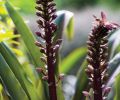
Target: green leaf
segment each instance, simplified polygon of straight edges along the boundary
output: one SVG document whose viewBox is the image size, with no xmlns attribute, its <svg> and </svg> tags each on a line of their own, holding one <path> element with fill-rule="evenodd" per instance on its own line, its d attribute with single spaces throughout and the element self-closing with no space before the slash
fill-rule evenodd
<svg viewBox="0 0 120 100">
<path fill-rule="evenodd" d="M 62 11 L 58 11 L 57 13 L 58 17 L 56 18 L 55 22 L 58 27 L 57 31 L 53 34 L 55 34 L 55 41 L 57 39 L 61 39 L 64 32 L 65 32 L 69 40 L 71 40 L 73 38 L 74 34 L 73 35 L 74 31 L 74 14 L 72 12 L 63 10 Z"/>
<path fill-rule="evenodd" d="M 69 11 L 69 16 L 67 14 L 67 20 L 69 18 L 69 21 L 67 25 L 66 31 L 66 35 L 67 35 L 69 40 L 72 40 L 74 35 L 73 32 L 74 34 L 74 20 L 73 13 L 70 13 Z"/>
<path fill-rule="evenodd" d="M 15 7 L 19 7 L 20 11 L 25 14 L 28 13 L 26 14 L 30 14 L 34 13 L 35 9 L 35 0 L 9 0 Z"/>
<path fill-rule="evenodd" d="M 119 53 L 114 56 L 116 57 L 112 57 L 114 58 L 110 60 L 109 64 L 109 68 L 108 71 L 110 77 L 115 71 L 119 65 L 120 63 L 120 53 Z"/>
<path fill-rule="evenodd" d="M 109 40 L 109 44 L 111 47 L 110 58 L 112 58 L 117 52 L 116 51 L 118 47 L 119 49 L 120 45 L 119 47 L 120 43 L 120 30 L 118 30 L 110 36 Z"/>
<path fill-rule="evenodd" d="M 6 62 L 1 54 L 0 55 L 0 75 L 5 85 L 8 90 L 8 91 L 14 100 L 29 100 L 25 92 L 19 83 L 15 76 L 11 70 L 9 66 Z"/>
<path fill-rule="evenodd" d="M 42 56 L 42 55 L 39 51 L 39 49 L 36 45 L 35 47 L 34 41 L 35 43 L 35 38 L 30 30 L 27 26 L 22 18 L 19 14 L 7 0 L 5 4 L 5 5 L 7 9 L 9 14 L 13 21 L 15 25 L 17 30 L 21 36 L 21 37 L 23 40 L 32 58 L 32 60 L 33 60 L 36 67 L 39 67 L 44 65 L 42 61 L 40 61 L 40 56 Z"/>
<path fill-rule="evenodd" d="M 115 96 L 114 100 L 119 100 L 120 98 L 120 74 L 116 77 L 115 86 Z"/>
<path fill-rule="evenodd" d="M 4 100 L 2 92 L 3 92 L 3 88 L 1 84 L 0 85 L 0 100 Z"/>
<path fill-rule="evenodd" d="M 17 59 L 15 55 L 16 54 L 13 54 L 11 50 L 3 43 L 0 43 L 0 52 L 5 59 L 8 64 L 18 80 L 25 91 L 29 97 L 33 100 L 40 100 L 42 96 L 42 93 L 38 95 L 37 90 L 40 84 L 41 88 L 42 91 L 42 86 L 40 81 L 37 75 L 38 74 L 33 74 L 33 77 L 31 74 L 32 70 L 30 67 L 26 69 L 28 71 L 25 71 L 21 68 L 23 68 L 22 66 Z M 31 83 L 28 79 L 28 77 L 29 77 L 30 80 L 31 78 L 32 84 Z M 32 76 L 30 78 L 29 76 L 30 75 Z"/>
<path fill-rule="evenodd" d="M 61 63 L 60 72 L 64 73 L 68 73 L 75 65 L 78 61 L 80 61 L 81 58 L 82 60 L 84 56 L 85 58 L 86 52 L 86 48 L 85 47 L 81 47 L 81 48 L 76 49 L 65 58 L 63 59 Z"/>
<path fill-rule="evenodd" d="M 75 93 L 73 97 L 73 100 L 83 100 L 81 99 L 85 98 L 82 93 L 87 87 L 88 85 L 88 80 L 87 76 L 85 72 L 86 66 L 87 68 L 87 64 L 86 59 L 81 66 L 77 74 L 77 80 L 76 84 Z"/>
<path fill-rule="evenodd" d="M 63 93 L 63 91 L 62 86 L 60 81 L 57 87 L 57 99 L 60 100 L 65 100 Z"/>
<path fill-rule="evenodd" d="M 59 12 L 61 11 L 57 12 L 58 16 L 56 20 L 55 21 L 56 24 L 58 28 L 56 32 L 54 33 L 55 35 L 54 42 L 55 44 L 56 40 L 61 39 L 63 34 L 66 28 L 68 31 L 69 32 L 70 32 L 69 36 L 68 36 L 69 38 L 70 34 L 74 34 L 72 33 L 73 31 L 69 29 L 71 26 L 71 29 L 73 24 L 72 23 L 73 19 L 72 21 L 71 17 L 68 16 L 68 19 L 66 16 L 69 14 L 71 14 L 71 12 L 66 12 L 68 11 L 64 12 L 66 11 Z M 56 64 L 55 62 L 56 68 L 55 66 L 56 70 L 55 68 L 56 72 L 56 76 L 59 77 L 59 67 L 60 59 L 59 50 L 56 54 Z M 60 82 L 57 88 L 58 100 L 64 100 L 64 96 L 62 92 L 62 89 L 61 84 Z M 67 26 L 68 25 L 70 26 Z"/>
<path fill-rule="evenodd" d="M 55 35 L 54 39 L 54 43 L 57 39 L 61 39 L 63 34 L 64 28 L 65 14 L 64 13 L 62 14 L 58 14 L 58 16 L 55 21 L 55 23 L 57 26 L 57 31 L 53 34 Z"/>
</svg>

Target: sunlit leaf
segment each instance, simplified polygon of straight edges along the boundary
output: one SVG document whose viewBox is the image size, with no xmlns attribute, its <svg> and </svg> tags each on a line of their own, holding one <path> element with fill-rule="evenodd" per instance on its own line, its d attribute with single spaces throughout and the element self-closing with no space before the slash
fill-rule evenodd
<svg viewBox="0 0 120 100">
<path fill-rule="evenodd" d="M 57 39 L 62 37 L 63 33 L 66 33 L 68 39 L 72 39 L 74 35 L 74 14 L 72 12 L 64 10 L 60 11 L 58 11 L 57 14 L 58 16 L 56 20 L 55 21 L 56 25 L 57 23 L 58 28 L 56 32 L 55 33 L 55 34 L 57 38 Z"/>
<path fill-rule="evenodd" d="M 35 8 L 35 0 L 9 0 L 14 6 L 15 7 L 19 7 L 21 9 L 18 9 L 24 13 L 33 13 L 35 10 L 34 6 Z"/>
<path fill-rule="evenodd" d="M 74 69 L 75 64 L 79 61 L 81 60 L 79 59 L 83 59 L 81 58 L 85 57 L 86 53 L 86 48 L 85 47 L 81 47 L 81 48 L 76 49 L 66 57 L 62 60 L 60 68 L 60 72 L 64 73 L 68 73 L 73 67 Z"/>
<path fill-rule="evenodd" d="M 0 85 L 0 100 L 4 100 L 2 93 L 3 92 L 3 88 L 1 84 Z"/>
<path fill-rule="evenodd" d="M 17 30 L 21 36 L 21 37 L 23 40 L 27 48 L 27 49 L 29 52 L 31 56 L 32 60 L 33 60 L 36 67 L 44 66 L 43 62 L 41 61 L 40 60 L 40 56 L 41 56 L 43 55 L 39 52 L 39 48 L 36 46 L 35 46 L 34 42 L 36 41 L 34 36 L 33 35 L 33 34 L 30 30 L 25 23 L 23 19 L 19 14 L 7 0 L 6 4 L 5 4 L 9 14 L 13 21 L 15 25 Z"/>
<path fill-rule="evenodd" d="M 115 86 L 115 96 L 114 100 L 119 100 L 120 98 L 120 74 L 116 77 Z"/>
<path fill-rule="evenodd" d="M 9 31 L 5 33 L 0 33 L 0 42 L 4 41 L 18 37 L 20 37 L 20 35 L 13 35 L 13 32 L 11 31 Z"/>
<path fill-rule="evenodd" d="M 4 15 L 8 13 L 7 12 L 4 6 L 0 4 L 0 15 Z"/>
<path fill-rule="evenodd" d="M 23 52 L 22 51 L 18 49 L 12 48 L 13 51 L 19 56 L 23 56 Z"/>
</svg>

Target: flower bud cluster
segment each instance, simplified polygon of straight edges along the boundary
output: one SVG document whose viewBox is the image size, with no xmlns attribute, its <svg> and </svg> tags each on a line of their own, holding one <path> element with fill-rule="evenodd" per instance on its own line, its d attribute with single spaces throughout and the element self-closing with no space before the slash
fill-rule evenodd
<svg viewBox="0 0 120 100">
<path fill-rule="evenodd" d="M 106 22 L 106 17 L 104 13 L 102 11 L 101 15 L 102 19 L 99 19 L 94 16 L 96 20 L 96 23 L 93 29 L 92 28 L 92 32 L 89 35 L 87 43 L 88 47 L 88 54 L 87 58 L 88 66 L 85 71 L 87 72 L 85 73 L 87 73 L 90 84 L 92 86 L 94 94 L 94 100 L 103 100 L 103 98 L 105 98 L 107 92 L 106 92 L 108 89 L 106 88 L 104 92 L 106 93 L 103 93 L 103 86 L 105 87 L 105 83 L 107 79 L 108 75 L 107 73 L 108 59 L 108 41 L 107 37 L 110 31 L 117 28 L 118 25 L 113 23 L 111 23 L 107 21 Z"/>
<path fill-rule="evenodd" d="M 49 92 L 50 100 L 57 100 L 56 88 L 56 84 L 58 84 L 58 82 L 61 78 L 60 79 L 61 75 L 58 76 L 58 81 L 56 81 L 55 78 L 55 68 L 56 58 L 56 54 L 59 49 L 60 45 L 62 41 L 61 39 L 55 40 L 57 41 L 53 43 L 54 36 L 54 32 L 58 29 L 57 28 L 56 24 L 54 24 L 54 20 L 55 20 L 57 16 L 56 13 L 56 7 L 55 9 L 56 4 L 52 1 L 54 0 L 37 0 L 36 2 L 37 6 L 35 7 L 37 10 L 36 15 L 40 18 L 37 20 L 38 26 L 40 30 L 41 31 L 37 32 L 36 33 L 37 36 L 45 41 L 45 43 L 42 43 L 38 41 L 35 42 L 36 46 L 38 46 L 40 48 L 40 52 L 43 53 L 43 57 L 41 57 L 41 61 L 43 61 L 46 67 L 46 70 L 45 70 L 41 68 L 37 68 L 37 71 L 41 73 L 42 73 L 43 76 L 42 79 L 47 81 L 48 83 L 49 88 Z"/>
</svg>

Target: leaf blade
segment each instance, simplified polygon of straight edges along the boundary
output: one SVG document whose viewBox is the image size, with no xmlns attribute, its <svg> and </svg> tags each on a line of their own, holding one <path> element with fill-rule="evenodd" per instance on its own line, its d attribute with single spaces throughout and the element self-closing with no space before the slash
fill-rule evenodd
<svg viewBox="0 0 120 100">
<path fill-rule="evenodd" d="M 40 56 L 42 55 L 39 51 L 38 47 L 36 45 L 35 47 L 34 41 L 35 43 L 35 38 L 30 30 L 27 26 L 22 18 L 19 14 L 7 0 L 5 4 L 5 5 L 9 14 L 13 21 L 16 27 L 16 28 L 21 36 L 21 37 L 23 40 L 32 58 L 36 67 L 43 66 L 44 65 L 42 61 L 40 61 Z"/>
<path fill-rule="evenodd" d="M 0 75 L 2 79 L 6 85 L 7 88 L 10 94 L 13 98 L 13 99 L 18 100 L 23 100 L 21 99 L 28 100 L 29 100 L 25 92 L 21 86 L 18 81 L 15 77 L 11 70 L 10 70 L 9 66 L 6 62 L 1 54 L 0 55 Z"/>
</svg>

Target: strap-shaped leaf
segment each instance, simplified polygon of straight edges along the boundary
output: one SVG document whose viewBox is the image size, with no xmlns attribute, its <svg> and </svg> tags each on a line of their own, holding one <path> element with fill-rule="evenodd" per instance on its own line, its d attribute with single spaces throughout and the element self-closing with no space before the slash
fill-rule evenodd
<svg viewBox="0 0 120 100">
<path fill-rule="evenodd" d="M 75 95 L 73 96 L 73 100 L 83 100 L 81 99 L 85 98 L 82 93 L 86 88 L 88 86 L 88 82 L 89 82 L 87 78 L 87 76 L 85 72 L 86 66 L 87 68 L 87 64 L 86 59 L 81 66 L 77 74 L 77 79 L 75 91 Z"/>
<path fill-rule="evenodd" d="M 79 61 L 80 61 L 80 58 L 82 60 L 86 55 L 86 48 L 85 47 L 81 47 L 81 48 L 76 49 L 65 58 L 62 60 L 60 68 L 60 72 L 64 73 L 68 73 L 73 67 L 74 69 L 75 64 Z"/>
<path fill-rule="evenodd" d="M 120 98 L 120 74 L 116 77 L 115 86 L 115 96 L 114 100 L 119 100 Z"/>
<path fill-rule="evenodd" d="M 38 100 L 38 99 L 40 100 L 42 96 L 42 91 L 38 96 L 37 89 L 41 89 L 39 87 L 43 88 L 42 87 L 42 85 L 37 75 L 37 73 L 36 73 L 32 75 L 30 74 L 34 72 L 33 71 L 30 67 L 25 70 L 27 71 L 24 71 L 22 66 L 17 59 L 15 55 L 4 43 L 0 43 L 0 52 L 5 59 L 8 64 L 10 67 L 10 68 L 13 72 L 23 88 L 29 97 L 30 98 L 33 100 Z M 30 80 L 32 81 L 29 81 Z"/>
<path fill-rule="evenodd" d="M 120 53 L 119 53 L 114 56 L 116 57 L 113 57 L 109 62 L 109 64 L 108 71 L 110 77 L 115 71 L 119 65 L 120 63 Z"/>
<path fill-rule="evenodd" d="M 30 30 L 27 26 L 22 18 L 19 14 L 7 0 L 5 4 L 5 5 L 9 14 L 15 25 L 18 32 L 21 36 L 21 37 L 23 40 L 31 56 L 33 61 L 34 61 L 35 66 L 38 67 L 43 66 L 43 62 L 41 61 L 40 60 L 40 56 L 42 55 L 39 51 L 38 47 L 36 45 L 35 47 L 34 41 L 35 43 L 35 38 Z"/>
<path fill-rule="evenodd" d="M 3 88 L 1 84 L 0 85 L 0 100 L 4 100 L 2 92 L 3 92 Z"/>
<path fill-rule="evenodd" d="M 25 92 L 21 86 L 19 82 L 16 78 L 14 74 L 11 70 L 9 66 L 6 62 L 1 54 L 0 55 L 0 75 L 2 79 L 8 90 L 8 91 L 14 100 L 29 100 L 28 97 Z"/>
<path fill-rule="evenodd" d="M 112 58 L 117 52 L 116 53 L 117 50 L 120 46 L 119 47 L 120 43 L 120 30 L 117 30 L 115 33 L 110 36 L 109 41 L 109 45 L 111 48 L 110 47 L 111 51 L 110 54 L 110 58 Z"/>
<path fill-rule="evenodd" d="M 64 10 L 60 11 L 57 12 L 58 17 L 56 18 L 55 22 L 58 27 L 57 31 L 55 33 L 55 41 L 57 39 L 61 39 L 63 35 L 63 33 L 66 33 L 68 39 L 71 40 L 73 38 L 74 34 L 74 14 L 72 12 Z"/>
</svg>

